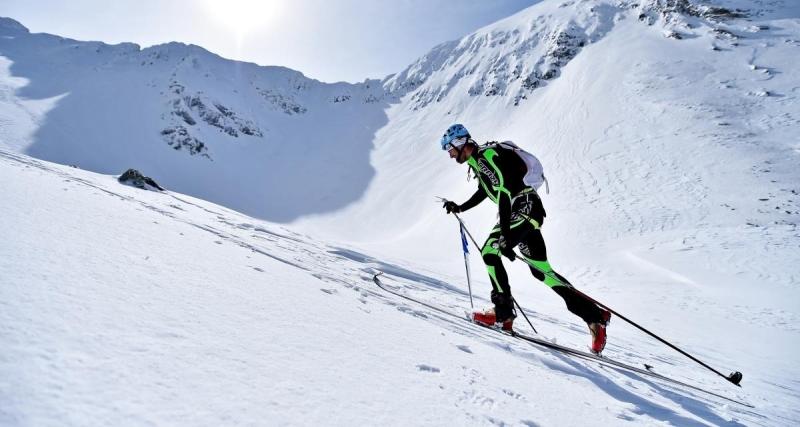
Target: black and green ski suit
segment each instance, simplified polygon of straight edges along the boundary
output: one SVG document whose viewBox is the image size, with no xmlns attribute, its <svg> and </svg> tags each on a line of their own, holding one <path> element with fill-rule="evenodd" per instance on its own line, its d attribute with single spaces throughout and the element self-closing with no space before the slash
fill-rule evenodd
<svg viewBox="0 0 800 427">
<path fill-rule="evenodd" d="M 495 306 L 495 313 L 499 322 L 511 317 L 514 312 L 513 301 L 507 275 L 501 260 L 501 250 L 497 245 L 502 235 L 508 249 L 518 246 L 526 260 L 534 277 L 543 282 L 563 298 L 569 311 L 580 317 L 587 323 L 601 322 L 602 310 L 591 302 L 575 293 L 573 287 L 563 276 L 554 271 L 547 260 L 546 249 L 540 229 L 546 214 L 540 198 L 534 189 L 526 185 L 523 181 L 527 168 L 521 157 L 511 149 L 505 148 L 498 145 L 479 146 L 467 161 L 478 178 L 478 189 L 469 200 L 458 207 L 463 212 L 474 207 L 487 198 L 499 205 L 499 222 L 494 226 L 481 251 L 492 285 L 491 299 Z"/>
</svg>

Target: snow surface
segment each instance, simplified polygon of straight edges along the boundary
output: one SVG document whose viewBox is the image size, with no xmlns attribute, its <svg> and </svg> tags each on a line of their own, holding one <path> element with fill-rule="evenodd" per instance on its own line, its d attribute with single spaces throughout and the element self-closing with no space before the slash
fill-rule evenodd
<svg viewBox="0 0 800 427">
<path fill-rule="evenodd" d="M 325 85 L 287 69 L 226 61 L 195 46 L 172 44 L 143 49 L 131 44 L 113 46 L 30 33 L 14 20 L 0 19 L 0 312 L 0 424 L 282 424 L 420 424 L 615 425 L 623 423 L 693 425 L 794 425 L 800 422 L 800 327 L 800 168 L 800 66 L 800 5 L 789 1 L 729 0 L 713 3 L 742 16 L 725 18 L 698 1 L 545 1 L 455 42 L 445 43 L 383 82 Z M 469 308 L 456 222 L 442 213 L 436 195 L 464 201 L 477 185 L 437 147 L 438 136 L 452 122 L 463 122 L 478 140 L 509 139 L 539 155 L 551 185 L 544 228 L 551 263 L 582 290 L 669 339 L 719 370 L 745 373 L 740 390 L 618 320 L 611 323 L 607 356 L 637 364 L 652 363 L 657 371 L 755 404 L 752 410 L 605 367 L 566 358 L 451 321 L 382 293 L 369 280 L 374 270 L 387 271 L 387 284 L 458 311 Z M 519 263 L 507 263 L 514 292 L 542 334 L 580 349 L 589 343 L 586 328 Z M 171 191 L 162 195 L 120 185 L 109 176 L 135 166 Z M 495 221 L 496 208 L 486 203 L 463 216 L 479 241 Z M 473 287 L 483 307 L 490 286 L 473 254 Z M 35 157 L 104 174 L 52 164 Z"/>
<path fill-rule="evenodd" d="M 378 260 L 350 249 L 329 245 L 283 227 L 253 219 L 220 206 L 172 192 L 148 192 L 117 183 L 116 179 L 0 150 L 3 208 L 0 225 L 5 243 L 0 247 L 1 293 L 0 423 L 4 425 L 179 425 L 298 424 L 463 425 L 468 424 L 581 425 L 588 419 L 603 426 L 632 420 L 647 423 L 660 421 L 683 425 L 782 423 L 781 402 L 716 382 L 711 378 L 692 378 L 688 364 L 666 354 L 646 361 L 668 372 L 758 405 L 754 410 L 665 385 L 651 379 L 570 358 L 518 342 L 465 322 L 454 322 L 382 293 L 370 280 L 377 268 L 391 273 L 386 283 L 458 311 L 469 301 L 462 288 L 387 261 Z M 579 346 L 586 340 L 583 328 L 532 312 L 532 321 L 558 329 L 561 343 Z M 656 352 L 658 347 L 616 338 L 608 352 L 620 359 L 636 361 L 641 352 Z"/>
</svg>

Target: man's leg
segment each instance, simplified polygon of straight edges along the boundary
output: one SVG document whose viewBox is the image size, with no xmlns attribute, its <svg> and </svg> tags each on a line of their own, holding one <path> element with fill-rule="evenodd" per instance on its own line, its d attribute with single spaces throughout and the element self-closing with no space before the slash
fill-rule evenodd
<svg viewBox="0 0 800 427">
<path fill-rule="evenodd" d="M 569 311 L 583 319 L 588 324 L 602 321 L 602 310 L 593 303 L 577 294 L 566 278 L 554 271 L 547 260 L 546 248 L 540 229 L 527 230 L 526 235 L 519 247 L 523 255 L 530 260 L 529 265 L 532 274 L 564 299 Z M 528 223 L 527 227 L 534 227 Z"/>
<path fill-rule="evenodd" d="M 501 234 L 499 225 L 493 229 L 482 248 L 481 254 L 486 265 L 490 280 L 493 287 L 491 294 L 491 299 L 495 306 L 496 321 L 501 322 L 514 317 L 513 300 L 508 279 L 507 274 L 502 263 L 499 249 L 494 247 Z"/>
</svg>

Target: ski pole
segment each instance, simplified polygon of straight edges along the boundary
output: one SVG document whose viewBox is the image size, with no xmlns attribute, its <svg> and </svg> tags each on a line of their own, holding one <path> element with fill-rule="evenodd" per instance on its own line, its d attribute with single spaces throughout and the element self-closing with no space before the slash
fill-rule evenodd
<svg viewBox="0 0 800 427">
<path fill-rule="evenodd" d="M 621 314 L 577 289 L 573 288 L 574 291 L 579 295 L 599 306 L 606 309 L 615 315 L 666 345 L 720 376 L 724 378 L 733 384 L 741 387 L 740 383 L 742 379 L 742 373 L 738 371 L 733 372 L 727 376 L 674 345 L 622 315 Z"/>
<path fill-rule="evenodd" d="M 538 332 L 532 324 L 530 320 L 528 318 L 525 312 L 513 296 L 512 295 L 512 300 L 522 314 L 523 316 L 534 332 L 534 333 L 538 334 Z"/>
<path fill-rule="evenodd" d="M 467 234 L 475 246 L 477 248 L 481 247 L 474 238 L 466 227 L 463 221 L 458 215 L 457 213 L 453 212 L 453 214 L 459 222 L 463 231 Z M 518 309 L 534 332 L 534 333 L 538 334 L 538 332 L 531 322 L 523 309 L 512 295 L 512 300 Z"/>
<path fill-rule="evenodd" d="M 569 284 L 573 291 L 580 296 L 601 307 L 606 309 L 618 317 L 649 335 L 664 344 L 673 349 L 709 370 L 724 378 L 735 385 L 741 387 L 740 383 L 742 379 L 742 373 L 738 371 L 734 371 L 729 375 L 725 375 L 688 353 L 650 331 L 604 304 L 598 301 Z M 516 255 L 527 262 L 526 263 L 539 271 L 549 277 L 561 281 L 558 278 L 553 276 L 551 272 L 546 272 L 536 267 L 531 260 L 522 255 Z"/>
<path fill-rule="evenodd" d="M 471 280 L 469 260 L 467 243 L 464 230 L 463 224 L 460 224 L 460 237 L 461 235 L 463 253 L 465 265 L 467 280 L 471 308 L 474 309 L 473 299 L 471 287 Z"/>
</svg>

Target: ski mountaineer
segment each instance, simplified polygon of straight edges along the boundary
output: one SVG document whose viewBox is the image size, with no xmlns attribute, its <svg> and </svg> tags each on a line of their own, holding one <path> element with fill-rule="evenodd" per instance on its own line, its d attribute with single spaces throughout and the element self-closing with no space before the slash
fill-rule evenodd
<svg viewBox="0 0 800 427">
<path fill-rule="evenodd" d="M 480 146 L 473 140 L 465 127 L 460 124 L 454 124 L 447 129 L 441 140 L 441 148 L 460 164 L 467 163 L 478 178 L 478 190 L 462 205 L 446 200 L 443 205 L 448 214 L 467 211 L 488 198 L 497 204 L 499 209 L 499 221 L 491 231 L 481 250 L 492 286 L 491 299 L 495 308 L 473 312 L 473 321 L 490 327 L 500 323 L 503 330 L 511 331 L 516 314 L 507 275 L 501 260 L 501 254 L 514 261 L 516 257 L 513 247 L 518 246 L 533 275 L 563 298 L 569 311 L 583 319 L 587 324 L 592 336 L 591 350 L 598 355 L 604 348 L 606 340 L 606 326 L 611 317 L 610 313 L 574 292 L 573 286 L 562 276 L 554 271 L 547 260 L 545 243 L 540 229 L 546 214 L 540 198 L 534 188 L 525 184 L 523 179 L 527 172 L 527 166 L 518 153 L 503 144 L 488 144 Z"/>
</svg>

